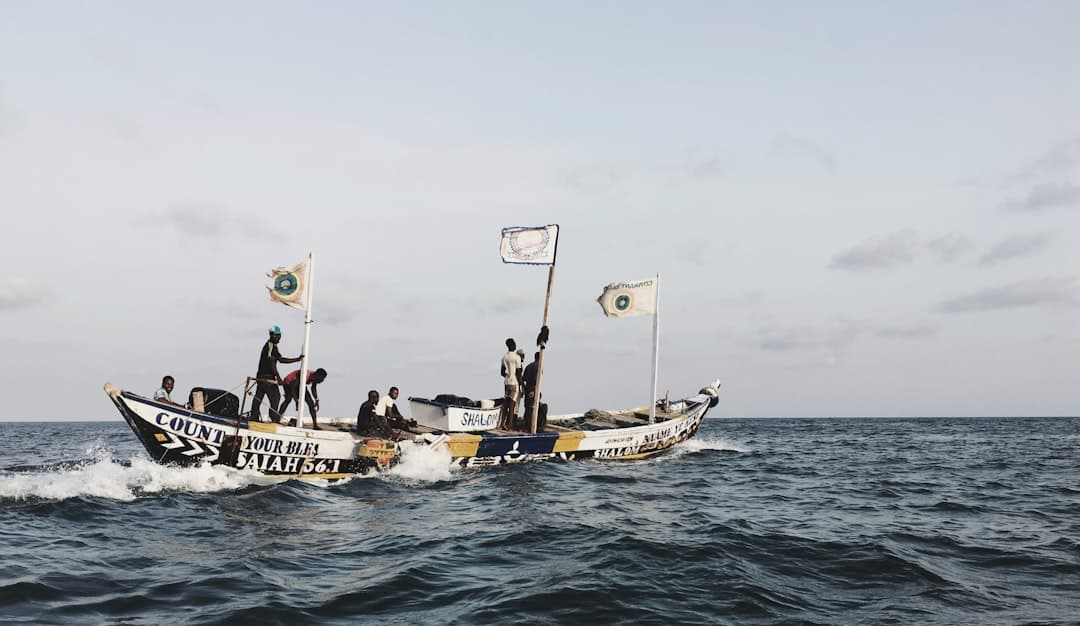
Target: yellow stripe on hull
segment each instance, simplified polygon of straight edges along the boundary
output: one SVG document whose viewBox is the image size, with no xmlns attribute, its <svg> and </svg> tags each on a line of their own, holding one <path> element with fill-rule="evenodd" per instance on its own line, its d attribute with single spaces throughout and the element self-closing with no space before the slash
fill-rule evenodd
<svg viewBox="0 0 1080 626">
<path fill-rule="evenodd" d="M 450 436 L 446 442 L 446 445 L 452 457 L 474 457 L 476 456 L 483 437 L 478 435 L 462 434 L 456 434 Z"/>
<path fill-rule="evenodd" d="M 556 453 L 567 452 L 574 452 L 578 450 L 581 441 L 585 436 L 584 432 L 576 431 L 578 432 L 561 433 L 555 442 L 552 452 Z"/>
</svg>

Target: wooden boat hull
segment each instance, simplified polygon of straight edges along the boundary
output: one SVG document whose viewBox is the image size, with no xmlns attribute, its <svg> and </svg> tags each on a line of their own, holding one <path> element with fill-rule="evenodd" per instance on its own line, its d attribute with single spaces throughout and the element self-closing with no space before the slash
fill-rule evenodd
<svg viewBox="0 0 1080 626">
<path fill-rule="evenodd" d="M 647 458 L 663 452 L 696 434 L 708 410 L 717 404 L 719 383 L 715 381 L 712 386 L 703 388 L 698 395 L 673 403 L 676 410 L 663 413 L 656 423 L 636 425 L 613 424 L 610 428 L 582 429 L 561 428 L 558 432 L 526 433 L 453 433 L 429 434 L 417 437 L 417 442 L 435 447 L 444 446 L 449 450 L 454 465 L 469 467 L 486 466 L 537 460 L 570 460 L 590 458 L 627 460 Z M 553 425 L 562 422 L 587 425 L 583 415 L 560 419 L 552 418 Z"/>
<path fill-rule="evenodd" d="M 286 478 L 335 479 L 387 469 L 398 461 L 398 447 L 394 442 L 383 439 L 358 436 L 347 430 L 317 430 L 217 416 L 158 402 L 105 384 L 105 391 L 152 458 L 159 463 L 187 466 L 209 463 Z"/>
<path fill-rule="evenodd" d="M 162 403 L 106 385 L 105 391 L 152 458 L 159 463 L 189 466 L 211 463 L 283 478 L 334 479 L 388 469 L 400 460 L 400 448 L 391 440 L 357 435 L 347 430 L 301 428 L 212 415 Z M 709 409 L 718 403 L 718 380 L 697 395 L 672 403 L 652 424 L 632 412 L 610 413 L 611 425 L 598 424 L 586 414 L 551 419 L 551 423 L 564 425 L 542 433 L 474 432 L 433 432 L 415 436 L 414 443 L 433 448 L 446 447 L 454 466 L 479 467 L 539 460 L 611 459 L 626 460 L 647 458 L 663 452 L 695 435 Z"/>
</svg>

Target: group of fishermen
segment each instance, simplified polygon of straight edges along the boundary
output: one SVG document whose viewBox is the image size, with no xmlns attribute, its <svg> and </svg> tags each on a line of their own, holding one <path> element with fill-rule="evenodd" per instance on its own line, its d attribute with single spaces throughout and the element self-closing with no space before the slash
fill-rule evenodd
<svg viewBox="0 0 1080 626">
<path fill-rule="evenodd" d="M 281 378 L 278 369 L 278 363 L 290 364 L 302 361 L 304 354 L 290 359 L 282 356 L 278 348 L 283 333 L 277 325 L 268 328 L 269 337 L 260 352 L 251 411 L 248 416 L 250 420 L 261 421 L 261 407 L 264 398 L 269 400 L 269 419 L 278 424 L 289 405 L 294 402 L 299 407 L 301 369 L 296 370 Z M 514 338 L 507 338 L 505 342 L 508 351 L 502 358 L 500 374 L 504 382 L 504 393 L 499 427 L 512 430 L 530 430 L 532 411 L 538 400 L 536 386 L 539 369 L 540 351 L 535 352 L 533 362 L 523 367 L 525 352 L 517 347 Z M 357 431 L 363 434 L 395 438 L 407 427 L 416 425 L 416 421 L 404 418 L 395 403 L 400 391 L 392 386 L 382 400 L 376 390 L 369 391 L 367 400 L 361 404 L 357 417 Z M 320 429 L 317 420 L 319 406 L 318 385 L 327 379 L 327 371 L 322 368 L 307 371 L 306 379 L 311 389 L 305 389 L 304 398 L 315 429 Z M 182 407 L 170 399 L 175 382 L 172 376 L 162 378 L 162 387 L 154 395 L 155 400 Z M 547 404 L 540 402 L 537 412 L 537 432 L 542 432 L 546 425 Z M 541 350 L 547 342 L 548 328 L 543 326 L 537 341 Z M 517 413 L 519 405 L 524 405 L 524 412 L 519 419 Z"/>
<path fill-rule="evenodd" d="M 501 361 L 500 374 L 504 383 L 504 393 L 500 418 L 500 428 L 527 431 L 531 430 L 531 417 L 533 409 L 539 399 L 536 390 L 539 369 L 540 351 L 534 352 L 534 361 L 523 367 L 525 355 L 524 350 L 518 348 L 514 338 L 506 338 L 505 343 L 507 350 Z M 536 432 L 541 432 L 546 428 L 547 404 L 540 402 L 537 411 Z M 548 326 L 543 326 L 537 341 L 542 350 L 548 338 Z M 524 411 L 520 419 L 517 414 L 519 405 L 524 405 Z"/>
<path fill-rule="evenodd" d="M 287 364 L 302 361 L 304 354 L 294 358 L 283 357 L 278 348 L 281 337 L 281 329 L 276 325 L 268 329 L 269 337 L 261 350 L 256 377 L 256 387 L 249 419 L 260 420 L 262 402 L 265 396 L 270 401 L 269 418 L 274 422 L 280 422 L 283 414 L 292 401 L 299 407 L 300 387 L 300 369 L 295 370 L 282 379 L 278 372 L 277 363 Z M 357 420 L 357 430 L 361 433 L 394 438 L 404 427 L 417 425 L 415 420 L 407 420 L 402 416 L 395 403 L 399 393 L 398 387 L 392 387 L 380 403 L 378 392 L 373 390 L 369 392 L 367 401 L 361 405 Z M 317 388 L 327 377 L 326 369 L 307 370 L 307 381 L 310 385 L 310 390 L 305 390 L 305 399 L 314 429 L 320 429 L 317 420 L 319 401 Z M 284 391 L 284 400 L 278 390 L 279 383 Z"/>
</svg>

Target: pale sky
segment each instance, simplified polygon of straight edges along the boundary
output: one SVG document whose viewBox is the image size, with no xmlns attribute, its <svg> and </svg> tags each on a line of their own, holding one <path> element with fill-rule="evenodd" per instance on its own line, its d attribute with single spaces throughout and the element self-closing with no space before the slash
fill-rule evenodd
<svg viewBox="0 0 1080 626">
<path fill-rule="evenodd" d="M 543 310 L 546 269 L 502 264 L 497 253 L 501 227 L 559 223 L 561 228 L 543 392 L 554 413 L 644 405 L 650 392 L 650 318 L 605 319 L 596 301 L 605 284 L 660 274 L 660 390 L 682 398 L 717 377 L 724 383 L 715 416 L 1078 415 L 1080 408 L 1080 10 L 1078 2 L 492 2 L 0 2 L 0 208 L 8 225 L 0 281 L 0 375 L 7 385 L 0 420 L 120 419 L 100 388 L 106 381 L 149 396 L 166 373 L 176 376 L 179 397 L 193 386 L 236 388 L 253 373 L 268 326 L 281 325 L 286 357 L 300 353 L 303 314 L 267 299 L 265 272 L 316 253 L 311 365 L 331 372 L 321 390 L 323 414 L 354 416 L 367 390 L 401 386 L 402 398 L 450 393 L 478 398 L 501 395 L 498 367 L 505 337 L 515 336 L 531 356 Z"/>
</svg>

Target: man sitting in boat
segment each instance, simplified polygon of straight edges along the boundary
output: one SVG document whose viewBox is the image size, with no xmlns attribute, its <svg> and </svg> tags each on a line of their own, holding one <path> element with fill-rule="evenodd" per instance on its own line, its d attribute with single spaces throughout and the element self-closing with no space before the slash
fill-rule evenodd
<svg viewBox="0 0 1080 626">
<path fill-rule="evenodd" d="M 388 424 L 392 427 L 400 430 L 410 426 L 416 426 L 416 420 L 406 420 L 399 411 L 395 402 L 399 395 L 399 390 L 396 386 L 392 386 L 387 393 L 378 404 L 375 411 L 376 415 L 385 417 Z"/>
<path fill-rule="evenodd" d="M 314 429 L 320 429 L 317 423 L 317 410 L 320 406 L 316 387 L 327 378 L 327 371 L 321 367 L 313 371 L 308 369 L 306 381 L 310 386 L 310 390 L 305 389 L 305 401 L 312 419 Z M 287 375 L 283 381 L 284 399 L 277 411 L 283 415 L 290 402 L 295 401 L 298 409 L 299 403 L 300 369 L 298 369 Z"/>
<path fill-rule="evenodd" d="M 187 408 L 171 400 L 171 392 L 174 388 L 174 377 L 167 375 L 162 378 L 161 384 L 161 388 L 154 393 L 153 398 L 155 401 L 183 408 Z"/>
<path fill-rule="evenodd" d="M 364 435 L 371 435 L 390 438 L 393 436 L 393 432 L 386 420 L 385 417 L 377 414 L 377 410 L 379 403 L 379 395 L 377 391 L 371 390 L 368 394 L 368 398 L 360 407 L 357 417 L 357 433 Z"/>
</svg>

